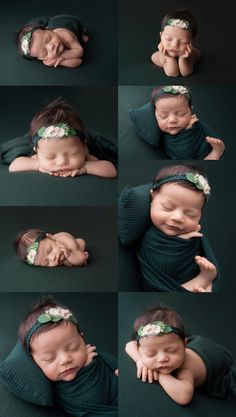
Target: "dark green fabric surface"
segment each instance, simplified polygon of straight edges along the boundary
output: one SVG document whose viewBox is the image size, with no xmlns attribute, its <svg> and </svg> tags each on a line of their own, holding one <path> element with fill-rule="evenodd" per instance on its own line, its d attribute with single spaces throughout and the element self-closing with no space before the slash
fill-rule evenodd
<svg viewBox="0 0 236 417">
<path fill-rule="evenodd" d="M 150 104 L 143 105 L 150 100 L 151 92 L 157 84 L 149 86 L 119 86 L 119 155 L 120 159 L 137 159 L 141 160 L 152 159 L 169 159 L 161 146 L 158 149 L 150 144 L 157 145 L 160 133 L 157 128 L 154 117 L 152 113 L 146 111 L 151 108 Z M 193 107 L 193 111 L 197 116 L 201 123 L 205 122 L 208 126 L 206 133 L 210 136 L 215 135 L 225 141 L 226 151 L 225 158 L 228 160 L 234 160 L 236 152 L 236 143 L 233 136 L 234 128 L 234 114 L 231 109 L 234 105 L 234 97 L 236 93 L 235 86 L 218 85 L 217 88 L 210 85 L 198 86 L 193 86 L 190 84 L 192 95 Z M 131 122 L 130 117 L 131 116 L 136 125 Z M 164 84 L 165 84 L 170 83 L 167 79 Z M 226 109 L 222 114 L 222 108 Z M 183 81 L 179 84 L 184 84 Z"/>
<path fill-rule="evenodd" d="M 137 252 L 137 256 L 139 263 L 144 283 L 148 285 L 151 290 L 162 291 L 176 291 L 187 292 L 181 285 L 187 282 L 198 275 L 200 270 L 195 261 L 195 255 L 204 256 L 215 265 L 218 270 L 217 276 L 213 283 L 212 291 L 219 289 L 219 270 L 213 252 L 205 235 L 201 238 L 184 239 L 177 236 L 169 236 L 157 229 L 152 224 L 145 233 Z"/>
<path fill-rule="evenodd" d="M 116 84 L 117 80 L 117 18 L 116 1 L 102 0 L 98 3 L 91 0 L 85 2 L 81 0 L 68 0 L 66 3 L 60 0 L 56 3 L 42 0 L 38 3 L 27 0 L 20 3 L 10 1 L 1 6 L 1 25 L 3 33 L 0 43 L 0 56 L 2 64 L 0 79 L 0 85 L 77 85 Z M 52 16 L 58 14 L 70 14 L 78 16 L 81 21 L 87 29 L 90 39 L 85 48 L 85 53 L 83 63 L 80 67 L 71 69 L 60 67 L 56 69 L 44 66 L 40 61 L 29 61 L 23 58 L 18 54 L 13 37 L 13 33 L 36 16 L 44 15 L 43 14 Z"/>
<path fill-rule="evenodd" d="M 86 342 L 97 346 L 97 350 L 106 351 L 115 356 L 117 355 L 117 298 L 116 294 L 101 294 L 57 293 L 53 293 L 56 299 L 69 307 L 79 315 L 79 323 L 84 333 Z M 0 314 L 6 318 L 0 322 L 0 359 L 5 358 L 16 342 L 19 323 L 32 303 L 36 301 L 42 294 L 15 294 L 17 293 L 5 294 L 0 293 Z M 68 415 L 56 407 L 43 407 L 32 405 L 18 398 L 7 389 L 4 385 L 0 383 L 0 395 L 1 399 L 0 408 L 0 417 L 10 416 L 15 417 L 48 417 L 50 416 L 65 417 Z M 106 354 L 103 359 L 106 360 L 107 356 Z M 110 361 L 110 354 L 107 359 Z"/>
<path fill-rule="evenodd" d="M 204 362 L 207 369 L 207 373 L 206 380 L 202 389 L 206 391 L 210 396 L 218 398 L 227 398 L 231 399 L 236 403 L 236 369 L 233 365 L 233 357 L 224 347 L 214 342 L 213 340 L 199 336 L 190 336 L 187 340 L 187 346 L 201 357 Z"/>
<path fill-rule="evenodd" d="M 209 180 L 212 190 L 210 198 L 202 213 L 202 218 L 200 223 L 212 246 L 221 272 L 221 291 L 235 291 L 236 284 L 232 270 L 234 270 L 234 236 L 236 232 L 236 225 L 232 220 L 234 217 L 234 208 L 236 201 L 235 196 L 233 191 L 235 187 L 235 166 L 234 161 L 201 161 L 196 164 L 205 171 Z M 125 187 L 138 187 L 142 184 L 149 183 L 160 168 L 176 164 L 176 161 L 162 161 L 148 160 L 141 162 L 128 160 L 130 161 L 120 161 L 119 190 L 120 195 Z M 137 278 L 138 265 L 135 255 L 136 246 L 132 243 L 128 250 L 122 245 L 120 245 L 119 256 L 119 287 L 120 291 L 133 291 L 138 290 L 134 283 Z M 129 229 L 128 209 L 124 214 L 127 219 L 127 230 L 124 236 L 125 240 L 129 236 L 132 229 L 136 232 L 144 225 L 134 221 Z M 139 205 L 136 211 L 134 206 L 133 211 L 141 223 L 140 217 Z"/>
<path fill-rule="evenodd" d="M 56 382 L 54 386 L 55 402 L 58 405 L 69 414 L 79 417 L 92 414 L 92 416 L 101 416 L 105 415 L 113 417 L 117 416 L 117 409 L 118 395 L 117 391 L 118 387 L 118 382 L 117 377 L 114 372 L 106 363 L 103 359 L 102 355 L 98 355 L 91 363 L 82 369 L 79 372 L 74 380 L 68 382 L 62 381 Z"/>
<path fill-rule="evenodd" d="M 1 272 L 0 291 L 18 291 L 22 292 L 39 291 L 82 291 L 97 292 L 116 291 L 118 278 L 117 263 L 117 244 L 116 209 L 111 207 L 9 207 L 0 207 L 0 227 L 1 231 L 0 254 Z M 51 233 L 62 231 L 70 232 L 76 237 L 82 237 L 86 242 L 86 246 L 90 256 L 87 267 L 61 267 L 51 268 L 30 266 L 19 259 L 12 245 L 13 240 L 20 231 L 36 227 Z"/>
<path fill-rule="evenodd" d="M 236 12 L 234 3 L 228 0 L 223 5 L 220 3 L 216 4 L 214 0 L 210 0 L 206 1 L 202 0 L 192 2 L 184 0 L 161 0 L 157 2 L 156 0 L 149 0 L 147 3 L 141 0 L 131 0 L 128 2 L 124 0 L 120 0 L 119 17 L 119 84 L 128 85 L 143 85 L 148 83 L 167 84 L 172 84 L 176 85 L 184 83 L 190 85 L 215 85 L 224 84 L 233 85 L 235 82 L 236 60 L 232 53 L 234 34 L 234 17 Z M 199 31 L 194 42 L 194 46 L 200 49 L 202 53 L 202 59 L 194 69 L 194 73 L 187 77 L 167 77 L 162 68 L 157 67 L 152 63 L 150 58 L 153 52 L 157 51 L 157 46 L 160 40 L 159 32 L 162 18 L 169 12 L 177 8 L 190 8 L 199 26 Z M 222 21 L 226 23 L 223 37 L 219 29 L 222 25 Z M 209 27 L 209 22 L 213 23 Z M 228 42 L 224 41 L 228 38 Z"/>
<path fill-rule="evenodd" d="M 196 295 L 197 294 L 151 293 L 132 293 L 126 294 L 122 293 L 119 298 L 119 368 L 120 372 L 119 381 L 119 395 L 121 399 L 119 407 L 121 417 L 130 417 L 130 409 L 135 417 L 143 417 L 144 415 L 150 417 L 197 417 L 201 416 L 208 417 L 214 416 L 221 417 L 233 417 L 235 413 L 235 405 L 228 400 L 219 399 L 210 397 L 206 392 L 200 391 L 195 391 L 193 401 L 188 405 L 184 406 L 177 405 L 174 401 L 170 399 L 161 386 L 157 383 L 151 384 L 143 383 L 136 378 L 136 367 L 134 363 L 124 351 L 126 343 L 131 339 L 133 323 L 138 316 L 148 307 L 161 303 L 175 309 L 182 317 L 184 321 L 187 333 L 198 334 L 211 339 L 217 343 L 224 346 L 236 361 L 236 339 L 234 331 L 229 330 L 229 326 L 224 325 L 228 322 L 229 317 L 234 317 L 235 305 L 235 295 L 227 293 Z"/>
</svg>

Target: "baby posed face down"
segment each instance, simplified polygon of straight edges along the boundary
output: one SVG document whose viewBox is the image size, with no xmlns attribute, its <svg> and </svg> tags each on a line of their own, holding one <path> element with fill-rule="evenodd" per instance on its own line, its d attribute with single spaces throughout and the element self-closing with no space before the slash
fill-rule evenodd
<svg viewBox="0 0 236 417">
<path fill-rule="evenodd" d="M 176 236 L 199 230 L 199 220 L 200 222 L 202 208 L 204 204 L 204 197 L 202 193 L 185 187 L 177 183 L 168 183 L 162 185 L 160 188 L 152 192 L 152 199 L 150 213 L 151 221 L 155 227 L 164 233 L 170 236 Z"/>
<path fill-rule="evenodd" d="M 80 138 L 76 137 L 68 137 L 64 138 L 51 138 L 48 140 L 42 139 L 38 141 L 36 150 L 38 162 L 41 168 L 47 172 L 53 173 L 55 175 L 66 175 L 67 172 L 72 172 L 80 169 L 84 166 L 86 159 L 86 145 Z"/>
<path fill-rule="evenodd" d="M 156 370 L 162 374 L 169 374 L 175 370 L 181 367 L 184 362 L 185 356 L 185 344 L 184 340 L 180 338 L 177 334 L 173 333 L 163 335 L 159 336 L 154 335 L 152 336 L 141 337 L 139 341 L 138 348 L 139 355 L 143 365 L 149 369 Z"/>
<path fill-rule="evenodd" d="M 75 324 L 68 321 L 64 321 L 55 327 L 45 331 L 33 335 L 30 342 L 30 352 L 33 359 L 50 381 L 72 381 L 80 370 L 84 367 L 88 358 L 87 349 L 86 345 Z"/>
</svg>

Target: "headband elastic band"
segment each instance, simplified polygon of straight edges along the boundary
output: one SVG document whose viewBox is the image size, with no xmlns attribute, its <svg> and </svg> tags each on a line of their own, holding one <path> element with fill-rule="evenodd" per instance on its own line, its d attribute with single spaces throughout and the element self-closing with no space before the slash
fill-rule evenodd
<svg viewBox="0 0 236 417">
<path fill-rule="evenodd" d="M 165 177 L 158 180 L 154 180 L 152 186 L 152 191 L 156 190 L 158 188 L 162 185 L 166 183 L 176 182 L 178 181 L 189 182 L 194 185 L 196 189 L 202 191 L 207 200 L 210 194 L 210 187 L 208 181 L 204 176 L 197 173 L 196 174 L 189 172 L 187 172 L 183 174 L 178 174 L 170 176 Z"/>
<path fill-rule="evenodd" d="M 35 263 L 36 257 L 38 252 L 39 246 L 40 241 L 46 238 L 47 234 L 46 232 L 42 232 L 34 241 L 27 249 L 27 255 L 26 262 L 30 265 L 34 265 Z"/>
<path fill-rule="evenodd" d="M 191 103 L 191 95 L 189 91 L 186 87 L 182 86 L 165 86 L 153 96 L 152 101 L 154 105 L 155 102 L 160 96 L 168 94 L 177 95 L 184 95 Z"/>
<path fill-rule="evenodd" d="M 169 325 L 163 322 L 159 321 L 154 321 L 156 322 L 149 323 L 143 326 L 140 326 L 137 332 L 136 340 L 138 341 L 141 337 L 154 336 L 162 336 L 166 334 L 173 333 L 177 334 L 179 336 L 184 340 L 185 339 L 185 335 L 183 331 L 178 328 Z"/>
<path fill-rule="evenodd" d="M 40 128 L 37 132 L 37 133 L 32 139 L 32 143 L 34 148 L 35 147 L 39 140 L 43 139 L 47 140 L 53 138 L 58 138 L 78 136 L 81 140 L 85 141 L 85 134 L 81 131 L 77 129 L 72 128 L 72 127 L 65 123 L 57 123 L 59 124 L 52 125 L 45 127 Z"/>
<path fill-rule="evenodd" d="M 33 33 L 39 29 L 45 29 L 45 27 L 43 26 L 34 26 L 31 30 L 24 34 L 21 39 L 21 49 L 23 56 L 29 59 L 33 59 L 30 54 L 30 47 Z"/>
<path fill-rule="evenodd" d="M 30 341 L 35 332 L 41 327 L 49 323 L 50 322 L 54 323 L 58 322 L 62 320 L 65 320 L 73 322 L 74 324 L 78 326 L 78 320 L 76 316 L 72 314 L 73 313 L 69 310 L 61 307 L 52 307 L 54 308 L 50 308 L 40 315 L 27 333 L 24 340 L 26 352 L 30 355 Z"/>
</svg>

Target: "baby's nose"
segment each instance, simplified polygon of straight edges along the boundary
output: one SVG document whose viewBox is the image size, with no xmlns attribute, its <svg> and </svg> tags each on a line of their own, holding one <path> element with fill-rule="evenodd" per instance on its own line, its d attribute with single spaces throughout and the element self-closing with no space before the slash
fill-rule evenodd
<svg viewBox="0 0 236 417">
<path fill-rule="evenodd" d="M 67 353 L 62 353 L 60 356 L 60 364 L 63 365 L 71 362 L 71 358 L 69 354 Z"/>
<path fill-rule="evenodd" d="M 183 213 L 179 210 L 177 210 L 173 212 L 171 216 L 172 220 L 180 222 L 183 222 Z"/>
<path fill-rule="evenodd" d="M 66 163 L 67 159 L 64 155 L 58 155 L 56 159 L 56 164 L 59 165 L 64 165 Z"/>
<path fill-rule="evenodd" d="M 158 363 L 164 363 L 168 361 L 168 358 L 167 354 L 163 352 L 164 353 L 159 353 L 157 359 Z"/>
</svg>

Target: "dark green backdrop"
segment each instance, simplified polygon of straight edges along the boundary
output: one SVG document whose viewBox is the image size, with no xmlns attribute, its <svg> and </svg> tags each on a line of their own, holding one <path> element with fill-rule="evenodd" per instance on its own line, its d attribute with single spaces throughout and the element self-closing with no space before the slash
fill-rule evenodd
<svg viewBox="0 0 236 417">
<path fill-rule="evenodd" d="M 116 209 L 104 207 L 12 207 L 6 208 L 2 207 L 0 211 L 0 228 L 1 232 L 0 251 L 1 278 L 0 283 L 0 291 L 17 291 L 21 292 L 48 291 L 66 291 L 105 292 L 117 290 L 117 244 Z M 60 231 L 67 231 L 77 237 L 81 237 L 85 239 L 90 256 L 88 267 L 61 267 L 51 268 L 30 266 L 19 259 L 12 245 L 13 240 L 18 232 L 34 227 L 53 233 Z"/>
<path fill-rule="evenodd" d="M 235 100 L 236 90 L 235 86 L 218 85 L 217 87 L 209 86 L 192 86 L 189 84 L 192 95 L 193 111 L 201 121 L 202 120 L 225 141 L 226 149 L 225 159 L 235 159 L 236 151 L 236 142 L 234 136 L 234 131 L 235 121 L 233 109 L 235 104 Z M 129 118 L 128 109 L 135 109 L 150 101 L 151 93 L 155 85 L 150 86 L 119 86 L 119 155 L 120 159 L 137 159 L 141 160 L 150 159 L 167 159 L 162 151 L 147 144 L 136 135 L 133 125 Z M 167 79 L 165 83 L 169 83 Z"/>
<path fill-rule="evenodd" d="M 221 290 L 229 292 L 236 290 L 236 282 L 234 276 L 234 268 L 235 246 L 234 242 L 236 231 L 236 227 L 234 219 L 236 198 L 235 193 L 235 165 L 234 161 L 204 161 L 198 162 L 198 166 L 202 167 L 207 174 L 211 187 L 211 195 L 209 201 L 204 209 L 201 222 L 203 233 L 206 233 L 219 264 L 221 275 Z M 142 162 L 130 161 L 124 161 L 120 162 L 119 194 L 125 186 L 136 186 L 150 183 L 158 170 L 164 166 L 176 164 L 176 161 L 161 161 L 147 160 Z M 119 287 L 121 291 L 140 291 L 141 287 L 137 279 L 137 270 L 138 270 L 134 247 L 126 248 L 120 246 L 119 259 Z"/>
<path fill-rule="evenodd" d="M 148 307 L 161 303 L 175 309 L 182 317 L 186 326 L 187 334 L 198 334 L 210 338 L 223 345 L 231 352 L 232 356 L 236 359 L 236 338 L 232 327 L 226 323 L 232 322 L 235 315 L 234 301 L 234 294 L 219 294 L 215 295 L 207 294 L 163 294 L 145 293 L 141 294 L 133 293 L 119 295 L 119 396 L 120 400 L 119 407 L 119 412 L 122 417 L 129 417 L 132 409 L 132 414 L 136 417 L 168 417 L 172 416 L 177 417 L 191 416 L 198 417 L 219 416 L 232 417 L 234 414 L 235 406 L 228 401 L 212 398 L 202 393 L 195 393 L 193 401 L 188 406 L 180 406 L 173 402 L 157 383 L 151 384 L 143 383 L 136 378 L 136 367 L 134 363 L 124 351 L 125 345 L 131 338 L 133 323 L 137 316 Z"/>
<path fill-rule="evenodd" d="M 192 85 L 211 84 L 233 84 L 235 80 L 236 62 L 236 58 L 233 52 L 235 35 L 234 30 L 234 24 L 236 8 L 235 3 L 230 0 L 226 0 L 222 3 L 211 0 L 206 1 L 202 0 L 149 0 L 145 1 L 141 0 L 119 0 L 119 84 L 129 85 L 158 84 L 165 84 L 168 78 L 169 83 L 179 84 L 184 83 Z M 159 36 L 161 21 L 164 16 L 172 9 L 186 8 L 189 7 L 194 16 L 197 21 L 199 28 L 199 32 L 194 43 L 202 52 L 202 62 L 194 69 L 194 73 L 186 79 L 182 77 L 175 78 L 167 77 L 162 69 L 154 65 L 150 59 L 151 54 L 156 50 L 159 42 Z"/>
<path fill-rule="evenodd" d="M 74 293 L 74 294 L 50 292 L 58 301 L 66 305 L 78 314 L 80 326 L 84 333 L 86 342 L 91 344 L 96 345 L 98 351 L 107 352 L 115 356 L 117 355 L 117 298 L 116 294 L 82 294 Z M 17 333 L 20 322 L 24 317 L 28 310 L 41 294 L 13 294 L 0 294 L 0 315 L 5 318 L 0 323 L 0 358 L 3 359 L 16 343 L 17 337 Z M 47 417 L 49 416 L 66 417 L 66 414 L 54 408 L 50 408 L 35 406 L 27 403 L 17 398 L 12 394 L 2 385 L 0 385 L 0 394 L 1 398 L 0 411 L 0 417 L 10 416 L 13 417 Z"/>
<path fill-rule="evenodd" d="M 117 144 L 117 92 L 115 87 L 92 87 L 88 87 L 0 87 L 1 129 L 0 142 L 4 142 L 12 138 L 24 135 L 29 131 L 30 122 L 34 115 L 46 104 L 58 97 L 62 97 L 76 109 L 83 119 L 87 129 L 95 134 L 99 134 Z M 117 180 L 91 176 L 84 176 L 73 178 L 59 178 L 35 172 L 8 173 L 8 166 L 0 165 L 0 176 L 1 180 L 0 195 L 0 205 L 79 205 L 110 205 L 115 204 L 117 196 Z"/>
<path fill-rule="evenodd" d="M 0 18 L 2 33 L 0 44 L 0 56 L 1 64 L 0 85 L 75 85 L 116 84 L 117 80 L 117 4 L 116 0 L 101 0 L 97 2 L 93 0 L 69 0 L 65 1 L 61 0 L 54 1 L 42 0 L 38 2 L 34 2 L 30 0 L 25 0 L 18 2 L 15 0 L 10 0 L 1 5 L 1 14 Z M 81 67 L 72 69 L 60 67 L 57 69 L 47 67 L 38 61 L 32 62 L 22 58 L 18 53 L 14 42 L 13 33 L 30 20 L 35 17 L 44 15 L 48 15 L 52 16 L 57 14 L 70 14 L 78 16 L 83 24 L 87 28 L 90 39 L 88 43 L 85 47 L 85 52 L 84 61 Z"/>
</svg>

